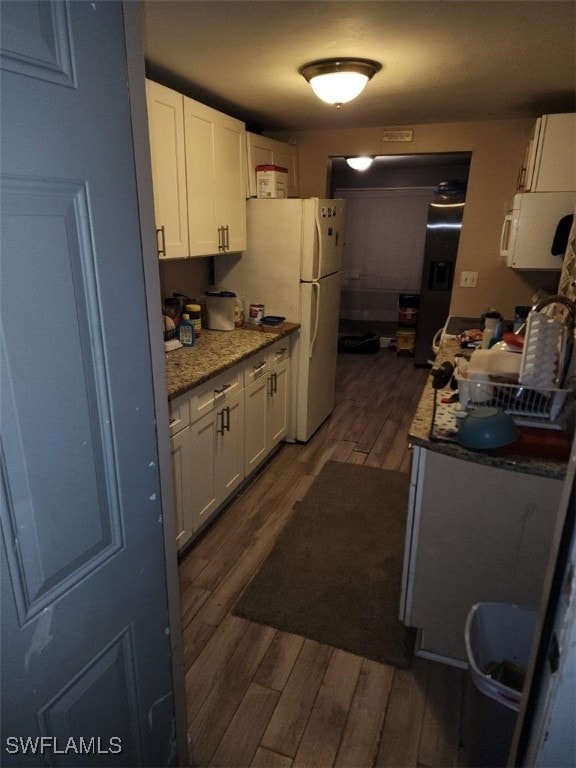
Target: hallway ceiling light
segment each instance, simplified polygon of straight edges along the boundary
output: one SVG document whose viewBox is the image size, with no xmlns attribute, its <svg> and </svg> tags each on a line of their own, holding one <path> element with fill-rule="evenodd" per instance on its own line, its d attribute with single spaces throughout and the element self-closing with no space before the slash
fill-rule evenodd
<svg viewBox="0 0 576 768">
<path fill-rule="evenodd" d="M 368 156 L 361 156 L 357 157 L 346 158 L 346 161 L 349 166 L 355 170 L 359 171 L 363 171 L 369 168 L 373 162 L 373 158 Z"/>
<path fill-rule="evenodd" d="M 339 108 L 342 104 L 350 101 L 358 96 L 375 73 L 381 69 L 381 65 L 374 61 L 362 59 L 342 58 L 316 61 L 301 67 L 300 72 L 320 99 Z"/>
</svg>

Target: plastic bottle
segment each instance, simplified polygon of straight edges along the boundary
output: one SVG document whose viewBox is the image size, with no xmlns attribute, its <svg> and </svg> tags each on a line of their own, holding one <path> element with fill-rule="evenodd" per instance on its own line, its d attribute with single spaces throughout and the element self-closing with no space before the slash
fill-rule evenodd
<svg viewBox="0 0 576 768">
<path fill-rule="evenodd" d="M 482 348 L 486 350 L 502 337 L 503 326 L 501 313 L 491 307 L 490 310 L 482 316 L 484 322 L 484 326 L 482 342 Z"/>
<path fill-rule="evenodd" d="M 201 308 L 200 304 L 188 304 L 185 306 L 185 310 L 188 314 L 190 319 L 193 322 L 195 333 L 196 340 L 200 335 L 202 330 L 201 315 Z"/>
<path fill-rule="evenodd" d="M 179 329 L 179 339 L 184 347 L 190 347 L 194 346 L 196 337 L 194 323 L 190 318 L 188 314 L 183 314 Z"/>
</svg>

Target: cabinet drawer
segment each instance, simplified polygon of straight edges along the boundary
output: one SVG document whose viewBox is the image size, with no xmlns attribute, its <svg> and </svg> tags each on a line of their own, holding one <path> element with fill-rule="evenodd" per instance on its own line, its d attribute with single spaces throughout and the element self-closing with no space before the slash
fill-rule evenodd
<svg viewBox="0 0 576 768">
<path fill-rule="evenodd" d="M 289 359 L 290 353 L 289 342 L 287 338 L 277 342 L 269 348 L 270 361 L 272 366 L 275 366 Z"/>
<path fill-rule="evenodd" d="M 206 413 L 210 412 L 213 408 L 221 405 L 244 388 L 241 365 L 235 367 L 217 376 L 200 386 L 192 390 L 190 397 L 190 422 L 192 423 Z"/>
<path fill-rule="evenodd" d="M 190 421 L 190 399 L 187 393 L 169 401 L 169 430 L 170 436 L 174 435 L 189 425 Z"/>
<path fill-rule="evenodd" d="M 270 364 L 269 360 L 268 349 L 263 349 L 261 352 L 253 356 L 247 361 L 244 364 L 243 370 L 244 380 L 244 386 L 247 387 L 254 381 L 258 380 L 266 376 L 270 369 Z"/>
</svg>

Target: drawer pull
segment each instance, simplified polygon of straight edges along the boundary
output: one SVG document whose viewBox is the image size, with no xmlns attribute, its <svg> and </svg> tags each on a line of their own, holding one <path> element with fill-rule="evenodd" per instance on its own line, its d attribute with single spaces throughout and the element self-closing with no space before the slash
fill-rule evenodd
<svg viewBox="0 0 576 768">
<path fill-rule="evenodd" d="M 266 365 L 266 361 L 262 361 L 258 363 L 253 365 L 253 369 L 254 371 L 258 371 L 262 369 Z"/>
<path fill-rule="evenodd" d="M 224 392 L 232 386 L 231 384 L 227 383 L 226 383 L 222 385 L 221 389 L 214 389 L 214 395 L 217 396 L 224 394 Z"/>
<path fill-rule="evenodd" d="M 220 427 L 217 427 L 217 433 L 223 435 L 225 431 L 230 431 L 230 410 L 229 405 L 221 410 L 217 415 L 220 419 Z"/>
<path fill-rule="evenodd" d="M 179 420 L 175 417 L 170 417 L 169 422 L 169 426 L 172 426 Z"/>
</svg>

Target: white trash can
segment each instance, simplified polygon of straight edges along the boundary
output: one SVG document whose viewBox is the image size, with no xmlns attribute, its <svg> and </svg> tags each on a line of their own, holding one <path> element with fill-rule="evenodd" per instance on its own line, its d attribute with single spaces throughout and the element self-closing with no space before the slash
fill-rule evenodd
<svg viewBox="0 0 576 768">
<path fill-rule="evenodd" d="M 471 676 L 467 688 L 463 710 L 462 741 L 472 766 L 489 766 L 493 768 L 506 765 L 522 694 L 522 689 L 534 639 L 537 611 L 530 608 L 504 603 L 478 603 L 471 607 L 465 626 L 465 643 Z"/>
</svg>

